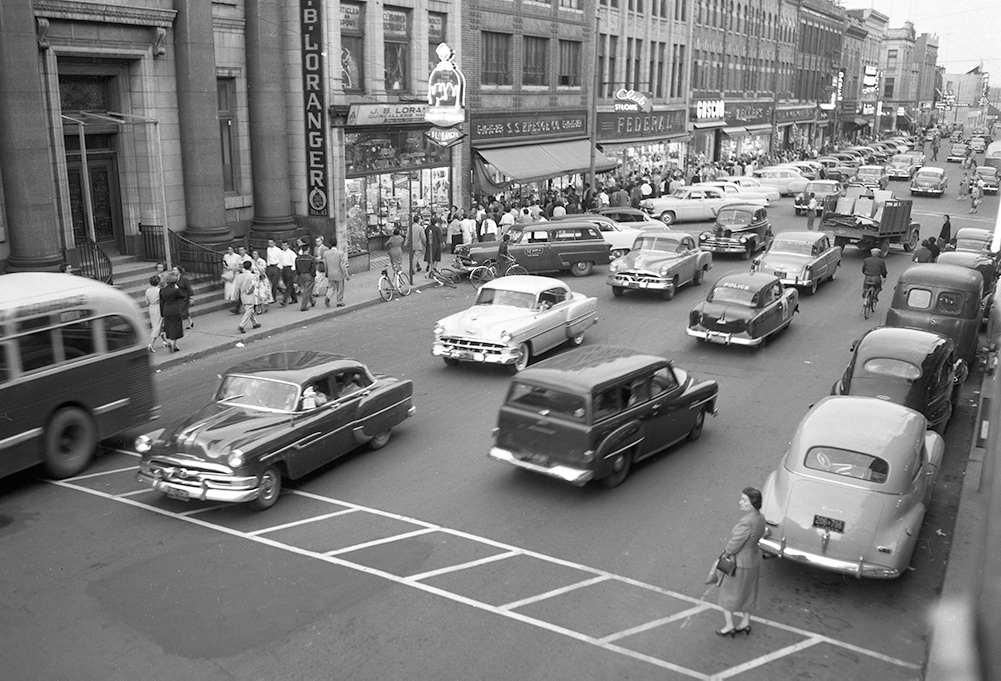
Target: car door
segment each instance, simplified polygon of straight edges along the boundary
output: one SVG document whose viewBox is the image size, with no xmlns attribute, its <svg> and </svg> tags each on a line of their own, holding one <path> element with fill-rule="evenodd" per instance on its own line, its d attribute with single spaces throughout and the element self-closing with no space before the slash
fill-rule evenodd
<svg viewBox="0 0 1001 681">
<path fill-rule="evenodd" d="M 550 271 L 557 268 L 551 266 L 554 256 L 547 229 L 526 229 L 522 238 L 517 245 L 509 247 L 509 254 L 515 257 L 519 265 L 525 267 L 530 272 Z"/>
<path fill-rule="evenodd" d="M 691 237 L 683 237 L 679 243 L 677 250 L 678 256 L 677 265 L 676 265 L 680 285 L 689 282 L 693 279 L 696 264 L 697 254 L 695 243 Z"/>
<path fill-rule="evenodd" d="M 724 195 L 722 190 L 718 188 L 706 188 L 704 191 L 705 197 L 702 203 L 700 216 L 696 219 L 703 220 L 713 220 L 718 212 L 722 207 L 725 201 Z"/>
<path fill-rule="evenodd" d="M 644 442 L 641 446 L 640 458 L 659 451 L 683 437 L 694 424 L 694 415 L 689 415 L 688 404 L 680 399 L 683 390 L 670 365 L 657 368 L 651 375 L 646 375 L 635 380 L 638 386 L 642 380 L 642 391 L 640 397 L 649 400 L 643 411 Z"/>
<path fill-rule="evenodd" d="M 554 287 L 541 292 L 536 302 L 535 317 L 535 329 L 532 342 L 533 355 L 547 351 L 567 340 L 566 331 L 569 307 L 567 291 L 560 287 Z"/>
<path fill-rule="evenodd" d="M 292 417 L 291 426 L 296 432 L 296 439 L 285 459 L 290 478 L 296 479 L 324 465 L 354 448 L 350 427 L 357 404 L 355 400 L 338 400 L 337 376 L 332 374 L 310 383 L 317 393 L 327 396 L 322 404 L 309 404 L 307 400 L 301 398 Z"/>
<path fill-rule="evenodd" d="M 677 203 L 677 209 L 676 220 L 693 220 L 700 219 L 698 216 L 702 214 L 705 195 L 703 189 L 690 189 Z"/>
<path fill-rule="evenodd" d="M 781 282 L 777 280 L 759 292 L 760 309 L 755 326 L 755 337 L 761 338 L 773 332 L 782 324 L 786 317 L 786 311 L 788 305 L 782 294 L 783 288 Z"/>
</svg>

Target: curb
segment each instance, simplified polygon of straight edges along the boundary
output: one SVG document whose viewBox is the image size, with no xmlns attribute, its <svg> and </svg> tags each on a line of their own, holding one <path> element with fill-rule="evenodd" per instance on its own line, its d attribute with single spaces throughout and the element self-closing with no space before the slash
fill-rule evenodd
<svg viewBox="0 0 1001 681">
<path fill-rule="evenodd" d="M 356 310 L 364 309 L 385 302 L 380 297 L 346 305 L 342 310 L 336 308 L 310 317 L 274 327 L 264 331 L 259 330 L 255 333 L 249 333 L 245 336 L 237 336 L 231 341 L 215 344 L 210 347 L 188 352 L 175 353 L 171 358 L 158 363 L 153 364 L 152 369 L 157 372 L 234 348 L 236 342 L 241 342 L 247 345 L 262 339 L 269 338 L 276 332 L 298 326 L 307 325 L 344 315 Z M 438 287 L 436 283 L 431 282 L 411 287 L 413 292 Z"/>
</svg>

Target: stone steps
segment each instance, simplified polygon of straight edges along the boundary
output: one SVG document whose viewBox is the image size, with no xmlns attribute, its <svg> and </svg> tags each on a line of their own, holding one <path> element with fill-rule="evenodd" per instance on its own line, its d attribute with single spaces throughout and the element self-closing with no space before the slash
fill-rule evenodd
<svg viewBox="0 0 1001 681">
<path fill-rule="evenodd" d="M 155 263 L 138 260 L 131 256 L 109 255 L 113 267 L 115 287 L 121 290 L 135 300 L 145 312 L 145 291 L 149 286 L 149 277 L 155 274 Z M 190 275 L 194 292 L 193 303 L 189 309 L 192 317 L 201 315 L 227 308 L 231 303 L 223 299 L 224 283 L 195 275 Z"/>
</svg>

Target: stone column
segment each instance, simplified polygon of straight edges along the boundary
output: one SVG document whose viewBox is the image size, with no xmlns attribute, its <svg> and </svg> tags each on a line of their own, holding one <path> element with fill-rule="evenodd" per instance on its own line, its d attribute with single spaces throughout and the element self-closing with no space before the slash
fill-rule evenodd
<svg viewBox="0 0 1001 681">
<path fill-rule="evenodd" d="M 212 3 L 205 0 L 173 0 L 177 13 L 174 25 L 174 42 L 182 167 L 186 212 L 186 237 L 201 244 L 221 244 L 231 241 L 233 236 L 225 221 L 225 209 L 221 142 L 219 130 L 213 30 Z"/>
<path fill-rule="evenodd" d="M 246 0 L 246 27 L 249 121 L 254 200 L 253 238 L 261 240 L 291 238 L 296 227 L 291 215 L 291 194 L 288 144 L 285 123 L 287 116 L 285 109 L 286 95 L 283 76 L 284 56 L 282 48 L 283 31 L 279 3 L 274 0 Z"/>
<path fill-rule="evenodd" d="M 6 0 L 0 3 L 0 130 L 0 174 L 3 178 L 10 254 L 7 265 L 9 271 L 56 270 L 63 259 L 59 225 L 55 207 L 54 176 L 45 100 L 43 96 L 34 18 L 30 0 Z"/>
</svg>

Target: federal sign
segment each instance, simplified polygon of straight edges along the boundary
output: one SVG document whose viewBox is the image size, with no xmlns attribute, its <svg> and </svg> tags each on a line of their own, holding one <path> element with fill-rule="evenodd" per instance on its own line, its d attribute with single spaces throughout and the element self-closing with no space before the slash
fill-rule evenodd
<svg viewBox="0 0 1001 681">
<path fill-rule="evenodd" d="M 460 142 L 467 135 L 457 128 L 443 128 L 435 127 L 425 131 L 425 137 L 438 146 L 444 148 L 448 148 Z"/>
</svg>

